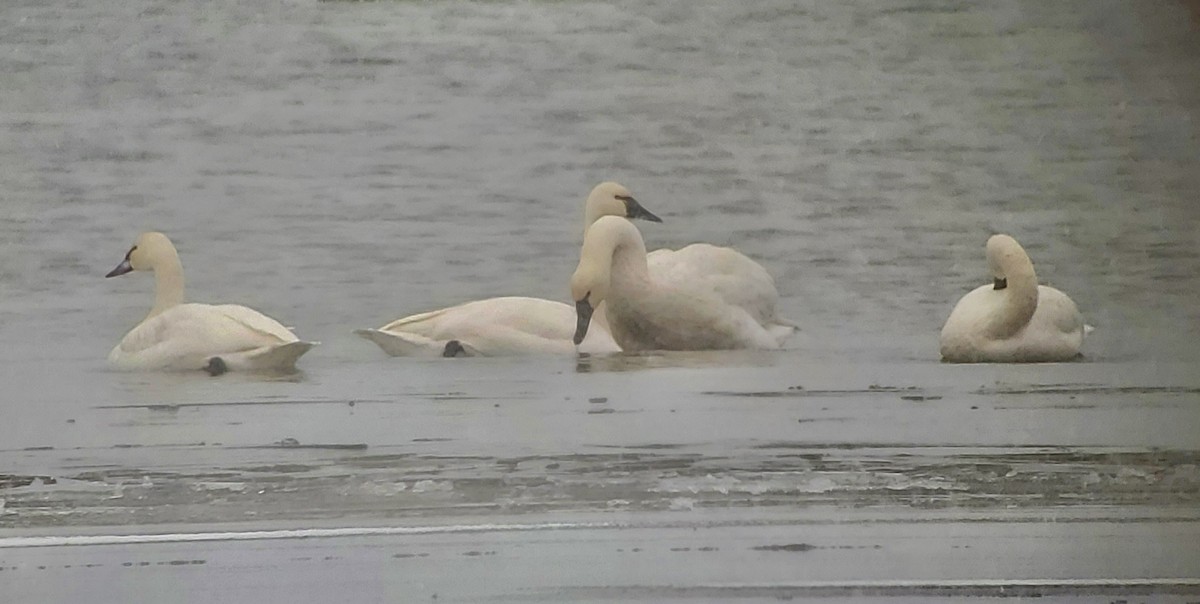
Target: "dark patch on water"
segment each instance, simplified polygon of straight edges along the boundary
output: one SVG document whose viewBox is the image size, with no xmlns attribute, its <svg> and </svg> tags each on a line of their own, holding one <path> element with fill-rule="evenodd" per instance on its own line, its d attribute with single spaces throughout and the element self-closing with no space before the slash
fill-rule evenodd
<svg viewBox="0 0 1200 604">
<path fill-rule="evenodd" d="M 245 472 L 269 473 L 284 474 L 299 473 L 308 472 L 318 468 L 317 466 L 301 464 L 273 464 L 275 465 L 264 466 L 244 467 L 239 470 Z"/>
<path fill-rule="evenodd" d="M 819 547 L 805 543 L 793 543 L 795 544 L 771 545 L 756 546 L 751 548 L 752 550 L 761 551 L 784 552 L 806 552 L 817 549 Z"/>
<path fill-rule="evenodd" d="M 1160 386 L 1115 386 L 1080 384 L 1052 384 L 1050 385 L 1033 385 L 1026 387 L 1007 387 L 983 388 L 973 391 L 973 394 L 988 395 L 1018 395 L 1041 394 L 1200 394 L 1200 387 Z"/>
<path fill-rule="evenodd" d="M 341 58 L 330 59 L 330 64 L 337 65 L 353 65 L 376 66 L 404 65 L 406 60 L 388 57 L 346 57 Z"/>
<path fill-rule="evenodd" d="M 239 447 L 229 447 L 233 449 L 318 449 L 339 450 L 366 450 L 369 446 L 364 443 L 332 443 L 304 444 L 293 438 L 285 438 L 280 441 L 267 445 L 255 445 Z"/>
<path fill-rule="evenodd" d="M 53 477 L 46 475 L 28 475 L 0 474 L 0 490 L 29 486 L 38 480 L 41 484 L 55 484 L 57 481 Z"/>
<path fill-rule="evenodd" d="M 917 386 L 899 387 L 871 385 L 864 389 L 818 389 L 812 390 L 806 389 L 802 386 L 793 386 L 781 391 L 705 391 L 701 393 L 707 395 L 765 398 L 798 397 L 829 397 L 848 396 L 864 394 L 880 394 L 913 393 L 900 397 L 906 400 L 936 400 L 942 398 L 923 394 Z"/>
<path fill-rule="evenodd" d="M 242 406 L 273 406 L 296 405 L 310 405 L 331 404 L 344 405 L 346 400 L 253 400 L 249 401 L 221 401 L 200 403 L 144 404 L 96 405 L 94 409 L 145 409 L 159 411 L 168 411 L 188 407 L 219 407 Z M 380 400 L 369 400 L 356 399 L 356 403 L 376 403 L 387 402 Z"/>
</svg>

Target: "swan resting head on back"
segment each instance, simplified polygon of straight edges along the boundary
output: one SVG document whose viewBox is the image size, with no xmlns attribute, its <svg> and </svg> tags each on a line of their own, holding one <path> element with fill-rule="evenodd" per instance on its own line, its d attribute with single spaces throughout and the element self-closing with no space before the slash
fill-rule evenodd
<svg viewBox="0 0 1200 604">
<path fill-rule="evenodd" d="M 943 361 L 961 363 L 984 362 L 1052 362 L 1072 360 L 1078 356 L 1085 332 L 1085 325 L 1076 305 L 1066 294 L 1054 288 L 1039 284 L 1032 262 L 1020 244 L 1011 236 L 999 234 L 989 238 L 985 249 L 993 283 L 979 287 L 965 295 L 955 306 L 941 331 L 940 348 Z"/>
<path fill-rule="evenodd" d="M 214 375 L 229 370 L 292 370 L 297 359 L 316 343 L 301 341 L 288 329 L 274 320 L 244 306 L 184 303 L 184 278 L 177 250 L 163 233 L 149 232 L 140 235 L 123 259 L 106 277 L 115 277 L 135 271 L 153 271 L 156 283 L 155 303 L 143 321 L 133 328 L 109 354 L 109 363 L 122 369 L 202 369 Z"/>
</svg>

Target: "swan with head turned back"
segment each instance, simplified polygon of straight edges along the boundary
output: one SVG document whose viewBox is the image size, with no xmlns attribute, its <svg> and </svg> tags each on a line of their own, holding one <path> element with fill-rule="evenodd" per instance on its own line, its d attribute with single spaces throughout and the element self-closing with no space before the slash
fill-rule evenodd
<svg viewBox="0 0 1200 604">
<path fill-rule="evenodd" d="M 941 332 L 939 340 L 943 361 L 961 363 L 992 362 L 1002 363 L 1067 361 L 1078 357 L 1087 328 L 1075 303 L 1064 293 L 1054 288 L 1039 284 L 1032 262 L 1020 244 L 1011 236 L 1000 234 L 988 238 L 986 253 L 993 280 L 992 284 L 981 286 L 962 297 L 952 311 Z"/>
<path fill-rule="evenodd" d="M 357 334 L 374 342 L 390 356 L 499 356 L 512 355 L 567 354 L 574 352 L 575 347 L 571 339 L 575 326 L 575 312 L 569 305 L 555 301 L 526 297 L 498 297 L 464 303 L 459 305 L 401 318 L 378 329 L 356 330 Z M 592 341 L 597 353 L 620 350 L 604 328 L 599 328 Z"/>
<path fill-rule="evenodd" d="M 590 330 L 594 308 L 603 302 L 607 308 L 607 320 L 612 337 L 624 351 L 662 350 L 711 350 L 756 348 L 765 349 L 778 348 L 794 328 L 781 325 L 764 325 L 743 307 L 730 303 L 709 286 L 683 278 L 666 281 L 652 274 L 649 268 L 644 242 L 637 228 L 631 222 L 613 217 L 602 217 L 592 224 L 585 235 L 578 266 L 570 280 L 571 292 L 576 304 L 577 326 L 574 340 L 579 343 Z"/>
<path fill-rule="evenodd" d="M 354 332 L 375 343 L 388 354 L 394 356 L 479 356 L 569 354 L 577 349 L 572 340 L 576 322 L 575 309 L 564 303 L 536 298 L 515 296 L 483 299 L 401 318 L 377 329 L 361 329 Z M 603 215 L 662 222 L 660 218 L 641 206 L 626 188 L 616 183 L 606 182 L 596 186 L 589 195 L 584 208 L 585 228 Z M 608 334 L 602 313 L 598 313 L 596 327 L 579 349 L 585 352 L 601 353 L 616 352 L 620 349 Z"/>
<path fill-rule="evenodd" d="M 288 329 L 276 321 L 252 309 L 238 305 L 214 305 L 184 302 L 184 278 L 177 250 L 163 233 L 149 232 L 140 235 L 121 263 L 105 276 L 112 277 L 135 271 L 153 271 L 156 284 L 155 303 L 147 316 L 125 336 L 108 357 L 110 364 L 122 369 L 145 369 L 206 370 L 213 375 L 229 370 L 292 370 L 298 358 L 316 344 L 301 341 Z"/>
</svg>

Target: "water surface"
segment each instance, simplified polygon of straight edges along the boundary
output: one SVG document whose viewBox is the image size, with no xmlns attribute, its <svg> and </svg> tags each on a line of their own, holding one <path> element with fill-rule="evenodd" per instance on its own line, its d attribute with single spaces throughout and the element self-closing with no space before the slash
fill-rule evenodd
<svg viewBox="0 0 1200 604">
<path fill-rule="evenodd" d="M 1188 515 L 1197 504 L 1200 439 L 1200 214 L 1198 37 L 1183 5 L 1171 2 L 1010 2 L 968 7 L 952 2 L 438 2 L 102 2 L 10 3 L 0 32 L 0 383 L 5 413 L 0 428 L 0 528 L 35 534 L 52 528 L 253 521 L 265 516 L 302 523 L 488 514 L 641 514 L 766 509 L 802 517 L 812 509 L 1027 510 L 1034 518 L 1093 508 L 1109 519 Z M 781 313 L 803 327 L 783 352 L 447 361 L 392 359 L 350 332 L 414 312 L 497 294 L 564 299 L 577 255 L 583 198 L 596 182 L 621 181 L 665 224 L 639 224 L 650 248 L 704 241 L 736 247 L 762 262 L 778 279 Z M 193 301 L 247 303 L 321 343 L 286 377 L 120 374 L 104 367 L 105 354 L 151 305 L 149 275 L 102 279 L 146 228 L 168 232 L 180 249 Z M 982 243 L 999 230 L 1023 241 L 1043 280 L 1071 294 L 1095 330 L 1079 363 L 1034 366 L 946 366 L 938 363 L 936 334 L 955 299 L 988 279 Z"/>
</svg>

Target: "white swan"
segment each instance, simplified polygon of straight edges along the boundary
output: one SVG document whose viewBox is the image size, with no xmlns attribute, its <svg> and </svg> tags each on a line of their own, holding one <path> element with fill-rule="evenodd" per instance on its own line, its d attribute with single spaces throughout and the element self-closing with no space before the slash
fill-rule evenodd
<svg viewBox="0 0 1200 604">
<path fill-rule="evenodd" d="M 702 350 L 756 348 L 778 348 L 794 328 L 790 326 L 761 324 L 746 309 L 726 301 L 716 292 L 703 284 L 682 278 L 668 282 L 650 274 L 644 242 L 637 227 L 627 220 L 607 216 L 599 218 L 586 232 L 578 266 L 571 278 L 571 293 L 576 302 L 577 326 L 574 340 L 579 343 L 589 330 L 594 308 L 603 301 L 607 306 L 607 319 L 613 339 L 626 351 L 653 350 Z"/>
<path fill-rule="evenodd" d="M 470 302 L 401 318 L 377 329 L 358 329 L 355 333 L 374 342 L 390 356 L 482 356 L 573 353 L 577 349 L 572 340 L 576 325 L 576 315 L 571 306 L 560 302 L 528 297 L 497 297 Z M 612 181 L 595 186 L 584 203 L 585 228 L 602 216 L 617 216 L 661 222 L 661 219 L 641 206 L 625 187 Z M 602 311 L 597 313 L 597 325 L 578 348 L 580 352 L 600 353 L 620 352 L 619 348 L 609 335 Z"/>
<path fill-rule="evenodd" d="M 1008 235 L 994 235 L 987 241 L 986 252 L 994 283 L 976 288 L 961 298 L 952 311 L 941 332 L 940 347 L 943 360 L 949 362 L 1047 362 L 1066 361 L 1077 357 L 1087 328 L 1074 302 L 1061 291 L 1038 283 L 1032 262 L 1018 242 Z"/>
<path fill-rule="evenodd" d="M 121 263 L 105 277 L 114 277 L 138 270 L 154 271 L 156 286 L 155 304 L 142 322 L 132 329 L 110 353 L 109 362 L 120 369 L 202 369 L 216 375 L 229 369 L 244 370 L 291 369 L 301 355 L 313 347 L 316 343 L 301 341 L 283 325 L 245 306 L 184 303 L 184 281 L 181 264 L 175 247 L 165 235 L 155 232 L 147 232 L 140 235 Z"/>
<path fill-rule="evenodd" d="M 470 302 L 399 319 L 378 329 L 355 330 L 358 334 L 374 342 L 390 356 L 493 356 L 531 354 L 568 354 L 576 351 L 572 339 L 576 323 L 576 312 L 568 305 L 560 302 L 528 297 L 499 297 Z M 605 329 L 601 327 L 595 330 L 594 347 L 597 352 L 620 351 Z"/>
</svg>

